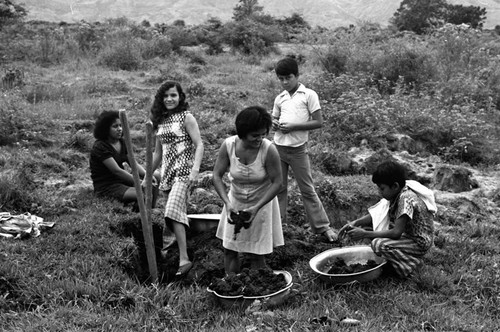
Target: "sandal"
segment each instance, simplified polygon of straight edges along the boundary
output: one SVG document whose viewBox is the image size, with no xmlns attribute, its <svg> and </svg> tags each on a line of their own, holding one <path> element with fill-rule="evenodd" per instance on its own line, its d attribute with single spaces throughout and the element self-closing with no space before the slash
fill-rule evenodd
<svg viewBox="0 0 500 332">
<path fill-rule="evenodd" d="M 185 275 L 190 271 L 193 266 L 193 263 L 191 262 L 189 262 L 179 267 L 175 275 L 176 277 L 180 277 Z"/>
<path fill-rule="evenodd" d="M 338 234 L 331 228 L 328 229 L 322 233 L 321 234 L 326 242 L 328 243 L 332 243 L 336 241 L 338 238 Z"/>
</svg>

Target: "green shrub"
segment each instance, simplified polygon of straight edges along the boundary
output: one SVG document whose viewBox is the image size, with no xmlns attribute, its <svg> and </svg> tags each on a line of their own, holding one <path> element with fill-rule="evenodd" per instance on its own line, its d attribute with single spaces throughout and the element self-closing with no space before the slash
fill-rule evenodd
<svg viewBox="0 0 500 332">
<path fill-rule="evenodd" d="M 172 53 L 173 47 L 170 38 L 167 36 L 160 35 L 156 35 L 151 39 L 143 42 L 143 44 L 141 47 L 141 54 L 142 58 L 146 60 L 151 59 L 155 57 L 166 58 Z"/>
<path fill-rule="evenodd" d="M 61 30 L 56 30 L 44 29 L 36 36 L 36 43 L 34 53 L 34 60 L 42 65 L 46 66 L 59 63 L 63 61 L 65 57 L 66 53 L 66 44 L 64 40 L 64 36 Z"/>
<path fill-rule="evenodd" d="M 485 40 L 480 32 L 476 30 L 452 25 L 447 25 L 439 29 L 434 30 L 428 40 L 430 45 L 434 48 L 437 65 L 441 80 L 446 81 L 456 75 L 469 74 L 475 74 L 478 67 L 482 67 L 487 66 L 489 57 L 483 48 Z"/>
<path fill-rule="evenodd" d="M 27 15 L 27 11 L 24 7 L 24 5 L 17 4 L 10 0 L 0 0 L 0 29 L 4 25 L 10 23 L 15 22 L 20 19 Z"/>
<path fill-rule="evenodd" d="M 189 84 L 186 90 L 187 94 L 191 96 L 201 96 L 205 95 L 207 90 L 203 83 L 200 81 L 196 81 Z"/>
<path fill-rule="evenodd" d="M 162 29 L 162 34 L 166 36 L 170 39 L 173 52 L 181 52 L 181 47 L 186 46 L 194 46 L 198 44 L 198 40 L 195 33 L 189 29 L 181 26 L 167 26 Z"/>
<path fill-rule="evenodd" d="M 24 161 L 18 162 L 22 159 L 23 161 L 25 158 L 18 155 L 10 156 L 16 160 L 16 163 L 19 162 L 15 167 L 11 166 L 15 163 L 10 159 L 10 165 L 6 165 L 11 171 L 0 172 L 0 211 L 8 211 L 15 214 L 19 213 L 32 212 L 33 206 L 38 204 L 40 201 L 34 191 L 36 187 L 36 172 Z"/>
<path fill-rule="evenodd" d="M 0 108 L 0 126 L 2 129 L 0 132 L 0 146 L 10 145 L 18 141 L 19 137 L 20 131 L 24 126 L 24 120 L 21 113 L 18 112 L 14 109 L 6 109 Z"/>
<path fill-rule="evenodd" d="M 104 41 L 103 38 L 103 31 L 90 24 L 85 22 L 81 22 L 78 26 L 77 30 L 74 34 L 74 38 L 77 42 L 79 49 L 84 52 L 89 52 L 92 54 L 94 54 L 100 50 L 103 46 Z"/>
<path fill-rule="evenodd" d="M 216 55 L 224 52 L 223 41 L 222 36 L 218 33 L 209 32 L 201 41 L 203 43 L 207 46 L 206 51 L 205 49 L 206 54 L 211 55 Z"/>
<path fill-rule="evenodd" d="M 319 60 L 323 68 L 326 72 L 331 73 L 337 76 L 346 72 L 347 70 L 347 63 L 349 56 L 345 49 L 335 48 L 330 48 L 330 52 L 328 52 L 323 56 L 319 58 Z"/>
<path fill-rule="evenodd" d="M 132 40 L 122 40 L 115 44 L 106 46 L 99 54 L 99 63 L 113 70 L 125 70 L 130 71 L 139 69 L 142 63 L 142 59 L 140 49 L 136 43 Z"/>
<path fill-rule="evenodd" d="M 435 68 L 432 64 L 432 59 L 426 51 L 410 45 L 406 45 L 399 41 L 389 43 L 383 47 L 382 52 L 374 57 L 372 75 L 376 82 L 385 80 L 390 83 L 389 91 L 384 91 L 387 89 L 382 89 L 381 92 L 386 92 L 393 93 L 396 83 L 401 79 L 405 87 L 418 89 L 433 78 L 435 72 Z"/>
<path fill-rule="evenodd" d="M 234 51 L 238 51 L 247 55 L 265 55 L 275 50 L 275 43 L 282 40 L 281 32 L 279 30 L 276 26 L 267 26 L 251 20 L 244 20 L 240 21 L 227 23 L 225 27 L 224 39 L 231 47 Z"/>
</svg>

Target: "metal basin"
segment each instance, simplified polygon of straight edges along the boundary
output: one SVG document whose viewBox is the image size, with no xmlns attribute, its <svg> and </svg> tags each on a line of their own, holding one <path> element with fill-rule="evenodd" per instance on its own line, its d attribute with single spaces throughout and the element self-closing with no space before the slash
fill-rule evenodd
<svg viewBox="0 0 500 332">
<path fill-rule="evenodd" d="M 258 300 L 265 300 L 267 306 L 276 306 L 281 304 L 285 301 L 289 294 L 291 288 L 293 284 L 292 280 L 292 276 L 289 272 L 281 270 L 275 270 L 273 274 L 281 274 L 285 277 L 286 283 L 285 287 L 273 293 L 259 296 L 245 296 L 241 295 L 235 296 L 227 296 L 219 294 L 213 290 L 208 287 L 207 290 L 208 292 L 213 294 L 221 305 L 226 308 L 237 308 L 244 309 L 250 305 L 253 301 Z"/>
<path fill-rule="evenodd" d="M 221 214 L 188 214 L 187 216 L 189 220 L 190 224 L 190 228 L 197 233 L 201 233 L 217 227 L 221 217 Z"/>
<path fill-rule="evenodd" d="M 327 250 L 317 255 L 310 260 L 309 264 L 313 271 L 317 273 L 323 281 L 333 284 L 345 284 L 355 282 L 366 282 L 371 281 L 379 277 L 382 272 L 382 268 L 387 262 L 385 259 L 375 255 L 370 246 L 352 246 L 350 247 L 336 248 Z M 331 264 L 336 258 L 342 258 L 347 265 L 357 264 L 366 264 L 368 260 L 373 260 L 377 263 L 376 267 L 361 272 L 346 274 L 330 274 L 326 272 Z"/>
</svg>

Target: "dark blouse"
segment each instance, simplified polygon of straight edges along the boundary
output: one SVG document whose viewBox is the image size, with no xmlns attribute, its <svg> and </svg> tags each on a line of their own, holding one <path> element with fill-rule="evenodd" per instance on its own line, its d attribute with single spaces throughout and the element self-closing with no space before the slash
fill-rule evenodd
<svg viewBox="0 0 500 332">
<path fill-rule="evenodd" d="M 124 169 L 123 163 L 128 161 L 127 150 L 124 141 L 120 138 L 121 146 L 121 151 L 117 152 L 113 146 L 106 141 L 96 140 L 90 153 L 90 163 L 91 177 L 93 182 L 94 190 L 98 191 L 102 188 L 117 183 L 123 183 L 123 181 L 115 175 L 104 165 L 103 161 L 111 157 L 114 159 L 120 168 Z"/>
</svg>

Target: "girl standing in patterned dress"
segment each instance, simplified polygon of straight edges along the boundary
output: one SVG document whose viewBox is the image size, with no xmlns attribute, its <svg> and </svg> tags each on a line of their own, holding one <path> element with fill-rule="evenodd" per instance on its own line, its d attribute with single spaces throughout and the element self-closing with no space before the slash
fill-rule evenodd
<svg viewBox="0 0 500 332">
<path fill-rule="evenodd" d="M 197 180 L 202 159 L 204 149 L 197 121 L 189 111 L 185 95 L 179 83 L 172 81 L 167 81 L 161 85 L 155 96 L 151 112 L 151 119 L 153 123 L 153 128 L 156 132 L 156 145 L 153 157 L 153 171 L 161 164 L 161 178 L 159 187 L 167 196 L 167 202 L 165 208 L 165 224 L 174 232 L 179 249 L 179 266 L 176 276 L 183 276 L 191 269 L 193 264 L 188 257 L 187 250 L 186 232 L 185 227 L 189 225 L 187 214 L 187 201 L 189 187 Z"/>
</svg>

